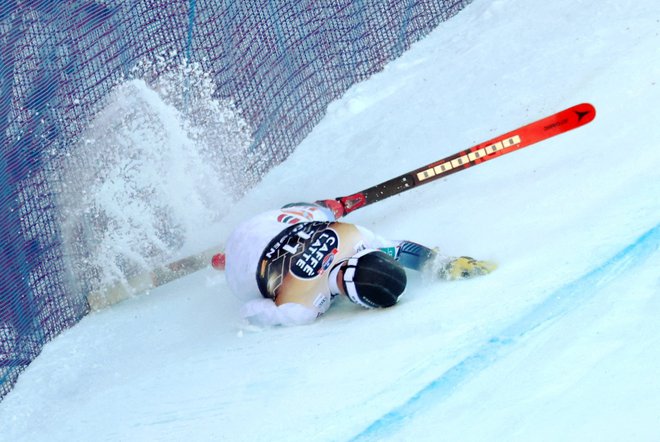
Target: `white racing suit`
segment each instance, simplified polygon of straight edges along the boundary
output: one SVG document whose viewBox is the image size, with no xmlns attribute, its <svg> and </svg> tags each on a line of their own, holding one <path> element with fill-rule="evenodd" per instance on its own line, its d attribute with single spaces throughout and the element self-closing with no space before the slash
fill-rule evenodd
<svg viewBox="0 0 660 442">
<path fill-rule="evenodd" d="M 251 323 L 259 325 L 300 325 L 310 323 L 328 310 L 336 293 L 331 293 L 328 276 L 333 266 L 364 249 L 380 249 L 397 259 L 403 266 L 420 270 L 428 260 L 436 256 L 433 251 L 421 245 L 406 241 L 394 241 L 381 238 L 364 227 L 336 221 L 331 211 L 318 205 L 299 203 L 261 214 L 239 225 L 228 239 L 226 246 L 226 278 L 231 289 L 238 297 L 248 302 L 242 307 L 242 316 Z"/>
</svg>

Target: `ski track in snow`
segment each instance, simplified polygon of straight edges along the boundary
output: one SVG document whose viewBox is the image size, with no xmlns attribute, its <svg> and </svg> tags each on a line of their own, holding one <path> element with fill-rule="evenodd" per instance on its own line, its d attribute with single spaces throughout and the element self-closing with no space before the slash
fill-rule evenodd
<svg viewBox="0 0 660 442">
<path fill-rule="evenodd" d="M 642 264 L 660 248 L 660 223 L 599 266 L 555 291 L 532 310 L 490 339 L 476 351 L 442 374 L 412 396 L 402 404 L 376 420 L 363 431 L 351 439 L 351 441 L 376 441 L 390 438 L 407 421 L 414 418 L 416 413 L 440 402 L 449 396 L 463 383 L 504 357 L 513 350 L 516 344 L 539 328 L 550 326 L 591 298 L 595 297 L 612 280 Z"/>
</svg>

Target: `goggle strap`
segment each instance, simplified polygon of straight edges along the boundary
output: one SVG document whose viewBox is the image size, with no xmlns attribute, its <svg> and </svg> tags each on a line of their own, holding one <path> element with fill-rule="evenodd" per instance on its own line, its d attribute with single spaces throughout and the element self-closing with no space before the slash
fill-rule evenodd
<svg viewBox="0 0 660 442">
<path fill-rule="evenodd" d="M 344 271 L 343 280 L 345 292 L 354 303 L 367 307 L 369 306 L 364 304 L 358 295 L 355 283 L 354 282 L 354 277 L 356 272 L 358 259 L 356 258 L 349 259 Z"/>
<path fill-rule="evenodd" d="M 328 284 L 330 291 L 331 295 L 337 295 L 341 294 L 341 290 L 339 288 L 337 281 L 337 276 L 342 267 L 347 261 L 343 260 L 336 264 L 331 270 L 328 276 Z"/>
</svg>

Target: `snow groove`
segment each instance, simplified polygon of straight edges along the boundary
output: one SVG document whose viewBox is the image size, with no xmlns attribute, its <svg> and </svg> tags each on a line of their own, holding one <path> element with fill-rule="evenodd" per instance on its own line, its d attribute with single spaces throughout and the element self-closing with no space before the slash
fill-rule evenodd
<svg viewBox="0 0 660 442">
<path fill-rule="evenodd" d="M 419 412 L 448 398 L 459 386 L 504 357 L 523 339 L 539 328 L 549 326 L 593 297 L 618 276 L 642 264 L 660 248 L 660 225 L 659 223 L 623 249 L 594 269 L 553 292 L 542 302 L 526 314 L 486 342 L 472 354 L 442 374 L 413 395 L 405 402 L 377 419 L 350 441 L 363 441 L 382 440 L 389 437 Z"/>
</svg>

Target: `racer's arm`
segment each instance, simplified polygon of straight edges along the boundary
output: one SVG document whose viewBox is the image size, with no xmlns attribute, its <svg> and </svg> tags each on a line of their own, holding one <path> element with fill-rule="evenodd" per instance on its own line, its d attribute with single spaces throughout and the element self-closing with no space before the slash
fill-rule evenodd
<svg viewBox="0 0 660 442">
<path fill-rule="evenodd" d="M 439 252 L 437 248 L 432 249 L 426 246 L 408 240 L 398 241 L 388 240 L 377 235 L 363 227 L 357 226 L 363 236 L 366 248 L 377 248 L 391 255 L 404 267 L 429 274 L 433 278 L 448 280 L 464 279 L 487 274 L 495 270 L 497 266 L 494 262 L 477 260 L 473 258 L 464 256 L 457 257 L 445 255 Z"/>
<path fill-rule="evenodd" d="M 368 229 L 361 226 L 356 226 L 360 232 L 363 239 L 365 247 L 369 248 L 380 249 L 394 258 L 403 266 L 412 270 L 421 271 L 431 262 L 441 257 L 435 250 L 420 244 L 411 241 L 403 240 L 390 240 L 376 234 Z"/>
</svg>

